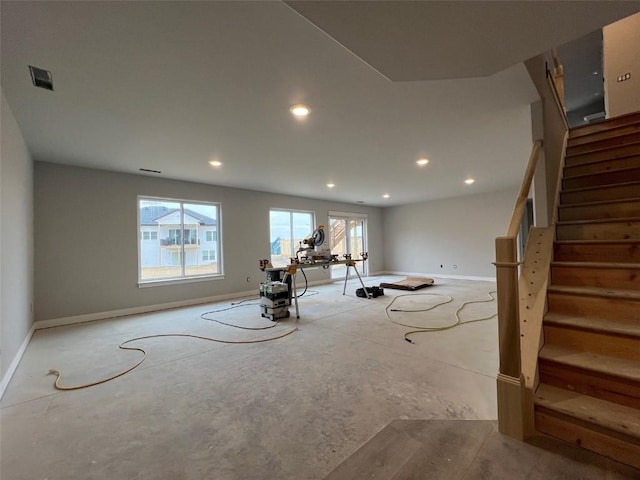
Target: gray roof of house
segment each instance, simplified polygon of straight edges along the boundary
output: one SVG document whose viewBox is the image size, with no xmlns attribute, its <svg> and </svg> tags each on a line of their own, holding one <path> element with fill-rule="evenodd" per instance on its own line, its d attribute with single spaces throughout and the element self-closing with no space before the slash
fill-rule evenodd
<svg viewBox="0 0 640 480">
<path fill-rule="evenodd" d="M 140 209 L 140 225 L 157 225 L 157 222 L 160 218 L 179 210 L 174 208 L 169 208 L 162 206 L 150 206 L 148 207 L 144 207 Z M 198 220 L 201 225 L 215 225 L 217 224 L 216 220 L 204 215 L 189 209 L 184 209 L 185 213 Z"/>
</svg>

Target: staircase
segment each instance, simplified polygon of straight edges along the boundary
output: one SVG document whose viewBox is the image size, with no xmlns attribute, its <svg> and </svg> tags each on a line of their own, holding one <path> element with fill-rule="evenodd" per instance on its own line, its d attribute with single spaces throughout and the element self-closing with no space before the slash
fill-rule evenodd
<svg viewBox="0 0 640 480">
<path fill-rule="evenodd" d="M 538 359 L 540 383 L 535 395 L 535 421 L 537 430 L 633 466 L 640 469 L 640 112 L 571 130 L 567 147 L 550 282 L 548 290 L 548 312 L 544 319 L 544 344 Z"/>
<path fill-rule="evenodd" d="M 346 232 L 346 222 L 342 221 L 336 222 L 330 222 L 330 240 L 329 244 L 330 248 L 337 247 L 345 236 Z"/>
</svg>

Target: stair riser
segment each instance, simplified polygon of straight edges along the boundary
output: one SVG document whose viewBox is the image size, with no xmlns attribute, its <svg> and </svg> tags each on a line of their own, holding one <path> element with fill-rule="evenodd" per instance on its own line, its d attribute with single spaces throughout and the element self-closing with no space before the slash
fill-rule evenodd
<svg viewBox="0 0 640 480">
<path fill-rule="evenodd" d="M 571 156 L 567 155 L 565 161 L 565 165 L 576 165 L 594 161 L 605 160 L 635 155 L 640 155 L 640 144 L 631 144 L 599 151 Z"/>
<path fill-rule="evenodd" d="M 610 160 L 606 160 L 592 163 L 581 164 L 572 166 L 565 166 L 564 173 L 564 177 L 570 177 L 580 175 L 596 173 L 635 167 L 640 166 L 640 156 L 631 156 L 628 157 Z"/>
<path fill-rule="evenodd" d="M 559 208 L 558 215 L 560 221 L 581 220 L 590 220 L 610 218 L 617 218 L 640 217 L 640 200 L 627 201 L 595 205 L 576 206 L 566 207 Z"/>
<path fill-rule="evenodd" d="M 577 245 L 573 244 L 567 245 L 555 245 L 554 260 L 559 261 L 609 262 L 622 263 L 640 263 L 640 242 L 629 244 L 612 244 L 596 245 L 592 244 L 582 245 Z"/>
<path fill-rule="evenodd" d="M 544 329 L 545 343 L 549 343 L 557 345 L 609 356 L 631 360 L 640 361 L 640 351 L 637 337 L 630 337 L 610 335 L 605 332 L 598 332 L 574 329 L 551 325 L 545 325 Z"/>
<path fill-rule="evenodd" d="M 632 299 L 604 297 L 596 296 L 578 295 L 549 291 L 548 297 L 549 307 L 549 311 L 553 312 L 584 316 L 588 316 L 611 319 L 640 321 L 640 301 L 636 301 Z"/>
<path fill-rule="evenodd" d="M 631 290 L 640 291 L 640 269 L 636 268 L 632 269 L 604 268 L 581 267 L 559 266 L 552 266 L 551 284 L 556 285 L 590 287 Z"/>
<path fill-rule="evenodd" d="M 604 432 L 592 429 L 586 424 L 566 416 L 557 416 L 543 409 L 536 408 L 535 417 L 535 425 L 537 430 L 565 441 L 635 467 L 640 469 L 640 445 L 633 439 L 622 439 Z"/>
<path fill-rule="evenodd" d="M 634 181 L 640 181 L 640 167 L 636 168 L 590 174 L 586 176 L 574 177 L 565 177 L 563 181 L 563 189 L 571 189 L 598 186 L 619 184 Z"/>
<path fill-rule="evenodd" d="M 587 190 L 571 191 L 561 192 L 561 205 L 580 203 L 614 200 L 634 199 L 638 197 L 638 192 L 640 189 L 640 184 L 631 184 L 627 185 L 622 185 L 611 187 L 600 187 Z"/>
<path fill-rule="evenodd" d="M 586 153 L 606 149 L 614 148 L 626 145 L 630 143 L 635 143 L 640 142 L 640 132 L 634 132 L 626 135 L 614 136 L 613 137 L 595 141 L 580 145 L 572 145 L 567 148 L 567 155 L 573 155 Z"/>
<path fill-rule="evenodd" d="M 582 136 L 568 139 L 568 147 L 571 148 L 578 146 L 597 142 L 636 133 L 640 133 L 640 123 L 627 125 Z"/>
<path fill-rule="evenodd" d="M 635 382 L 617 377 L 597 374 L 589 371 L 541 359 L 539 363 L 540 382 L 546 384 L 587 395 L 630 407 L 640 409 L 640 382 Z"/>
<path fill-rule="evenodd" d="M 635 113 L 627 115 L 614 118 L 601 122 L 576 128 L 570 131 L 570 139 L 576 139 L 584 136 L 596 134 L 599 132 L 608 132 L 615 128 L 632 125 L 640 122 L 640 113 Z"/>
<path fill-rule="evenodd" d="M 557 240 L 631 240 L 640 239 L 640 220 L 634 221 L 619 222 L 615 221 L 602 223 L 580 224 L 557 225 Z"/>
</svg>

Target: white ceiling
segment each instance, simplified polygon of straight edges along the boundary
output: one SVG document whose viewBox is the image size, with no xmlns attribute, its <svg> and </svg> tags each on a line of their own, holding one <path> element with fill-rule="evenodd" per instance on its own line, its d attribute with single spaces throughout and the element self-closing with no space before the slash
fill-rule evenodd
<svg viewBox="0 0 640 480">
<path fill-rule="evenodd" d="M 545 4 L 564 19 L 544 28 L 527 28 L 530 39 L 519 41 L 521 29 L 506 28 L 493 2 L 452 2 L 475 13 L 456 18 L 452 30 L 440 29 L 439 37 L 428 37 L 422 32 L 398 36 L 404 43 L 393 40 L 394 32 L 447 23 L 436 15 L 451 2 L 426 2 L 436 9 L 418 22 L 426 7 L 394 2 L 293 2 L 292 6 L 279 2 L 1 2 L 1 85 L 34 159 L 138 174 L 140 167 L 162 171 L 161 177 L 373 205 L 384 206 L 510 188 L 519 183 L 531 145 L 528 105 L 538 97 L 520 61 L 547 49 L 552 31 L 572 38 L 638 10 L 639 2 L 583 2 L 578 16 L 574 7 L 564 10 L 556 5 L 575 2 L 518 2 L 520 9 L 507 8 L 506 20 L 523 19 L 532 24 L 528 3 Z M 52 71 L 55 91 L 40 90 L 32 86 L 27 66 L 33 65 Z M 420 80 L 432 65 L 437 78 L 485 74 L 490 76 L 447 80 L 395 82 L 388 78 Z M 288 113 L 290 104 L 309 103 L 313 109 L 309 118 L 299 122 Z M 461 56 L 461 37 L 479 69 L 462 69 L 468 62 Z M 432 162 L 419 170 L 414 161 L 425 154 Z M 216 158 L 225 163 L 220 169 L 212 169 L 206 161 Z M 335 40 L 323 32 L 341 25 Z M 470 188 L 462 183 L 468 175 L 477 179 Z M 391 65 L 378 65 L 378 59 L 394 59 Z M 337 42 L 345 32 L 349 34 L 344 46 Z M 308 8 L 309 21 L 298 12 Z M 492 15 L 482 17 L 482 4 Z M 337 184 L 333 191 L 326 188 L 328 182 Z M 406 24 L 408 11 L 415 21 Z"/>
</svg>

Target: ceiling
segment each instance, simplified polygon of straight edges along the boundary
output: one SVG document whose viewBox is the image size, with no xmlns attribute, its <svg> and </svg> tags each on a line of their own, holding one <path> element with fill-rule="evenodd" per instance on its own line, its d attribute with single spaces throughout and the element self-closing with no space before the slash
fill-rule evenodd
<svg viewBox="0 0 640 480">
<path fill-rule="evenodd" d="M 1 1 L 1 85 L 34 159 L 44 161 L 140 174 L 140 168 L 162 171 L 161 177 L 355 203 L 385 206 L 512 188 L 519 183 L 531 146 L 529 104 L 538 97 L 521 61 L 639 10 L 640 2 L 278 2 L 55 2 Z M 54 92 L 33 87 L 27 66 L 32 65 L 52 71 Z M 313 112 L 303 121 L 293 118 L 288 108 L 297 102 L 310 104 Z M 431 162 L 419 169 L 414 162 L 425 155 Z M 212 168 L 207 161 L 222 160 L 222 168 Z M 469 176 L 477 180 L 470 187 L 462 182 Z"/>
</svg>

